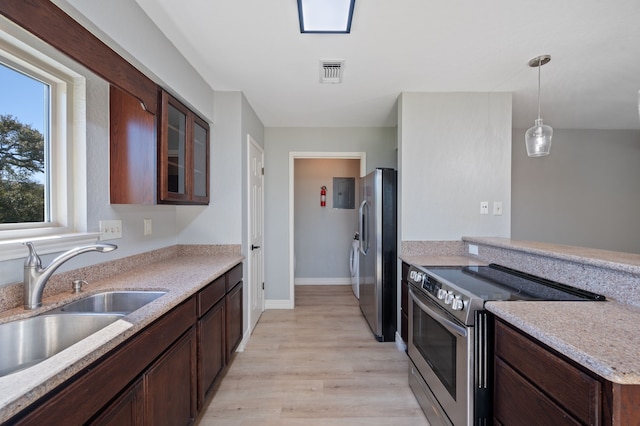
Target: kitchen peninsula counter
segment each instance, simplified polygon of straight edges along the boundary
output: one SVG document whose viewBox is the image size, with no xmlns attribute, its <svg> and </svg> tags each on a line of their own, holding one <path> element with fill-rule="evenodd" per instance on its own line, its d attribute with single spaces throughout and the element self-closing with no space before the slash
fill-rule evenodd
<svg viewBox="0 0 640 426">
<path fill-rule="evenodd" d="M 485 303 L 486 309 L 507 322 L 596 374 L 614 383 L 640 385 L 640 335 L 637 331 L 637 325 L 640 321 L 640 309 L 613 301 L 593 302 L 550 302 L 519 301 L 501 302 L 495 301 Z"/>
<path fill-rule="evenodd" d="M 43 298 L 43 307 L 27 312 L 21 307 L 10 309 L 0 313 L 0 323 L 41 314 L 61 306 L 71 301 L 99 292 L 115 290 L 167 290 L 166 294 L 59 353 L 32 367 L 0 378 L 0 423 L 7 420 L 47 393 L 73 376 L 199 291 L 203 287 L 224 274 L 244 259 L 242 255 L 234 253 L 208 253 L 196 250 L 191 252 L 179 253 L 175 257 L 165 258 L 160 262 L 152 263 L 132 268 L 124 272 L 91 282 L 81 294 L 61 293 Z"/>
<path fill-rule="evenodd" d="M 596 374 L 614 383 L 626 385 L 640 385 L 640 335 L 637 331 L 637 325 L 640 321 L 640 255 L 560 245 L 486 237 L 463 237 L 464 248 L 461 252 L 441 256 L 437 255 L 440 242 L 422 243 L 426 249 L 424 255 L 414 251 L 400 256 L 405 262 L 421 265 L 477 265 L 495 263 L 604 295 L 608 300 L 601 302 L 503 301 L 492 301 L 485 304 L 486 309 L 495 315 Z M 475 245 L 480 255 L 468 255 L 470 245 Z"/>
</svg>

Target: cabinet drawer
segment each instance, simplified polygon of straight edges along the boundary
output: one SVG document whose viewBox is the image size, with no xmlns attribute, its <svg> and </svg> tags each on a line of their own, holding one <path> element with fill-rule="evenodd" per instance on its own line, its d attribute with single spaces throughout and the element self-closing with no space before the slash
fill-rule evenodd
<svg viewBox="0 0 640 426">
<path fill-rule="evenodd" d="M 221 276 L 215 280 L 198 293 L 197 299 L 198 303 L 198 317 L 201 317 L 220 300 L 224 297 L 226 291 L 225 276 Z"/>
<path fill-rule="evenodd" d="M 500 321 L 496 321 L 495 350 L 495 355 L 501 358 L 530 382 L 578 419 L 588 424 L 597 424 L 601 410 L 601 385 L 599 381 L 581 370 Z"/>
<path fill-rule="evenodd" d="M 577 421 L 501 360 L 497 360 L 495 367 L 495 382 L 494 409 L 495 423 L 505 425 L 522 425 L 534 419 L 537 425 L 581 425 Z"/>
<path fill-rule="evenodd" d="M 238 284 L 242 279 L 243 272 L 242 268 L 242 264 L 239 264 L 226 273 L 227 278 L 226 283 L 226 291 L 228 292 Z"/>
</svg>

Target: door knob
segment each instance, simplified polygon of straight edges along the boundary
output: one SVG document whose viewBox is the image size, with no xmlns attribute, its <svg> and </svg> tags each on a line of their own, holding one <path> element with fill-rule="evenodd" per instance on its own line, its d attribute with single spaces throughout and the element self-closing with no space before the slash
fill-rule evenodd
<svg viewBox="0 0 640 426">
<path fill-rule="evenodd" d="M 251 249 L 252 251 L 260 248 L 260 246 L 256 246 L 252 244 L 251 247 Z"/>
</svg>

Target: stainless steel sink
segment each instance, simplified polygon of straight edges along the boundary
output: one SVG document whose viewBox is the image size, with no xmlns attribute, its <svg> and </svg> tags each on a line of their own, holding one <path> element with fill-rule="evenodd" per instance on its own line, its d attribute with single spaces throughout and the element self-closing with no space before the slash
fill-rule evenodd
<svg viewBox="0 0 640 426">
<path fill-rule="evenodd" d="M 123 315 L 60 314 L 58 315 L 43 315 L 21 320 L 14 321 L 0 325 L 0 377 L 7 375 L 32 366 L 58 353 L 119 319 Z"/>
<path fill-rule="evenodd" d="M 140 308 L 165 294 L 165 291 L 110 291 L 92 295 L 67 304 L 52 312 L 61 313 L 109 313 L 128 314 Z"/>
</svg>

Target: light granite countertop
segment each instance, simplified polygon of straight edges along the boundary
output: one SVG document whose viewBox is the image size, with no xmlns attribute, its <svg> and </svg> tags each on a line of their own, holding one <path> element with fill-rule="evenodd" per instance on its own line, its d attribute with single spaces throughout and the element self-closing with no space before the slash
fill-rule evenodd
<svg viewBox="0 0 640 426">
<path fill-rule="evenodd" d="M 612 382 L 622 384 L 640 384 L 640 334 L 637 329 L 637 325 L 640 321 L 640 312 L 638 308 L 613 301 L 595 302 L 506 302 L 488 302 L 484 305 L 489 311 L 600 376 Z"/>
<path fill-rule="evenodd" d="M 42 307 L 32 311 L 16 308 L 0 313 L 0 323 L 37 315 L 56 308 L 73 300 L 106 290 L 164 290 L 168 293 L 137 310 L 37 365 L 0 378 L 0 422 L 5 421 L 135 334 L 205 286 L 244 260 L 241 255 L 228 254 L 212 256 L 180 256 L 157 263 L 139 267 L 115 276 L 92 282 L 85 292 L 75 295 L 68 293 L 59 294 L 44 299 Z"/>
</svg>

